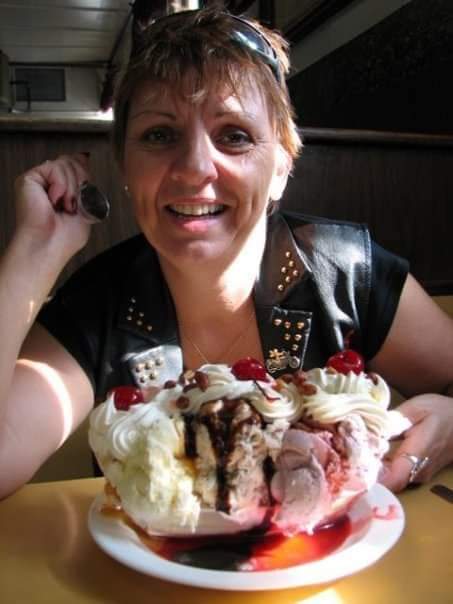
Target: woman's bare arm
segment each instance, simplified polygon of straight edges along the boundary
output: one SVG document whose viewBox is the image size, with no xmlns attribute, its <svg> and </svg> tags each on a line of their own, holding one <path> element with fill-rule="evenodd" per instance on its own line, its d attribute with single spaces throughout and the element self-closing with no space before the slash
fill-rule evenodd
<svg viewBox="0 0 453 604">
<path fill-rule="evenodd" d="M 3 419 L 0 423 L 0 498 L 8 495 L 28 481 L 50 455 L 52 455 L 85 418 L 93 406 L 94 395 L 92 387 L 86 375 L 73 357 L 40 325 L 36 324 L 31 330 L 25 341 L 20 357 L 16 364 L 4 411 Z"/>
<path fill-rule="evenodd" d="M 86 159 L 83 155 L 63 158 L 35 167 L 16 181 L 16 230 L 0 262 L 0 328 L 2 351 L 0 358 L 0 497 L 5 495 L 28 479 L 51 452 L 55 450 L 86 412 L 93 399 L 92 388 L 79 365 L 43 328 L 32 327 L 38 313 L 67 262 L 87 242 L 90 227 L 75 213 L 76 197 L 80 184 L 88 178 Z"/>
<path fill-rule="evenodd" d="M 444 393 L 453 381 L 453 320 L 434 302 L 413 277 L 409 275 L 406 281 L 394 321 L 382 348 L 370 364 L 371 369 L 383 375 L 399 391 L 407 397 L 428 392 Z"/>
<path fill-rule="evenodd" d="M 398 409 L 409 418 L 414 426 L 407 432 L 386 466 L 382 481 L 390 488 L 396 491 L 406 487 L 412 464 L 404 454 L 414 455 L 420 458 L 429 456 L 429 463 L 416 479 L 421 481 L 429 479 L 439 470 L 453 461 L 453 365 L 453 320 L 436 305 L 413 278 L 409 276 L 406 282 L 392 327 L 381 350 L 371 362 L 368 368 L 381 374 L 391 385 L 408 398 Z"/>
</svg>

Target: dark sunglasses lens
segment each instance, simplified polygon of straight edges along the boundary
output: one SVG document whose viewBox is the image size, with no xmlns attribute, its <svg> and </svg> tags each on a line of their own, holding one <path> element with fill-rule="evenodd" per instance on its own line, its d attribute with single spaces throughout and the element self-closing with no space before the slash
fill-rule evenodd
<svg viewBox="0 0 453 604">
<path fill-rule="evenodd" d="M 270 44 L 262 34 L 250 24 L 235 16 L 233 16 L 236 26 L 233 36 L 238 43 L 247 48 L 253 53 L 258 54 L 271 68 L 278 82 L 280 83 L 281 79 L 277 57 L 274 50 Z"/>
</svg>

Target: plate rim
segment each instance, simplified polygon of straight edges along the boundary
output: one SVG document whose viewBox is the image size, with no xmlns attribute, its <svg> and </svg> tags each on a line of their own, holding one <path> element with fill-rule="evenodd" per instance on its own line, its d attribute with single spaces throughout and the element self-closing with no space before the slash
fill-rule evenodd
<svg viewBox="0 0 453 604">
<path fill-rule="evenodd" d="M 93 539 L 103 552 L 120 563 L 141 573 L 163 580 L 194 587 L 233 591 L 260 591 L 285 589 L 327 583 L 358 572 L 372 565 L 387 553 L 398 541 L 404 529 L 405 523 L 404 509 L 394 494 L 381 484 L 377 483 L 359 498 L 352 508 L 365 503 L 372 513 L 373 508 L 395 506 L 398 513 L 396 517 L 390 518 L 372 516 L 366 530 L 356 541 L 348 544 L 348 540 L 332 553 L 320 559 L 282 569 L 263 571 L 243 571 L 213 570 L 184 565 L 165 559 L 148 549 L 140 542 L 133 529 L 122 523 L 120 519 L 103 515 L 99 510 L 99 502 L 103 493 L 96 496 L 90 506 L 88 516 L 88 529 Z M 368 546 L 362 551 L 364 545 Z"/>
</svg>

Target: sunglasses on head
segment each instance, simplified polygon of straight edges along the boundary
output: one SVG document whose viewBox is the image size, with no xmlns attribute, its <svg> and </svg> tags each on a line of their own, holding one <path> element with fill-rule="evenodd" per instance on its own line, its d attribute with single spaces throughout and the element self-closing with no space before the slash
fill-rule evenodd
<svg viewBox="0 0 453 604">
<path fill-rule="evenodd" d="M 229 17 L 234 23 L 234 28 L 231 34 L 231 40 L 247 50 L 253 55 L 259 58 L 269 66 L 278 83 L 282 84 L 283 78 L 276 52 L 270 43 L 260 31 L 250 23 L 241 17 L 227 13 L 222 13 Z M 197 10 L 187 10 L 170 14 L 154 20 L 146 30 L 146 34 L 151 33 L 153 29 L 163 29 L 166 22 L 184 18 L 189 15 L 193 15 Z"/>
<path fill-rule="evenodd" d="M 255 27 L 247 21 L 237 16 L 229 15 L 235 22 L 236 27 L 232 34 L 232 39 L 247 49 L 253 54 L 257 55 L 262 60 L 270 67 L 278 83 L 282 84 L 282 76 L 276 52 L 270 43 L 262 33 Z"/>
</svg>

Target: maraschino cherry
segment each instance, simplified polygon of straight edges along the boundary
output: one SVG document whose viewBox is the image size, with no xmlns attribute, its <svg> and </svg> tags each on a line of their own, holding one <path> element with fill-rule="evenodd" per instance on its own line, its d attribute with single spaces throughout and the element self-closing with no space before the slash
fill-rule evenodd
<svg viewBox="0 0 453 604">
<path fill-rule="evenodd" d="M 340 373 L 345 374 L 352 372 L 358 375 L 359 374 L 364 371 L 365 364 L 362 355 L 349 347 L 352 335 L 352 332 L 345 337 L 345 349 L 336 353 L 329 358 L 326 364 L 327 367 L 331 367 Z"/>
<path fill-rule="evenodd" d="M 133 386 L 128 386 L 125 385 L 116 387 L 112 391 L 114 398 L 114 402 L 116 409 L 126 411 L 133 405 L 144 402 L 142 391 L 140 389 Z"/>
<path fill-rule="evenodd" d="M 232 366 L 231 371 L 238 380 L 270 381 L 269 380 L 265 367 L 257 360 L 251 357 L 246 357 L 239 360 Z"/>
</svg>

